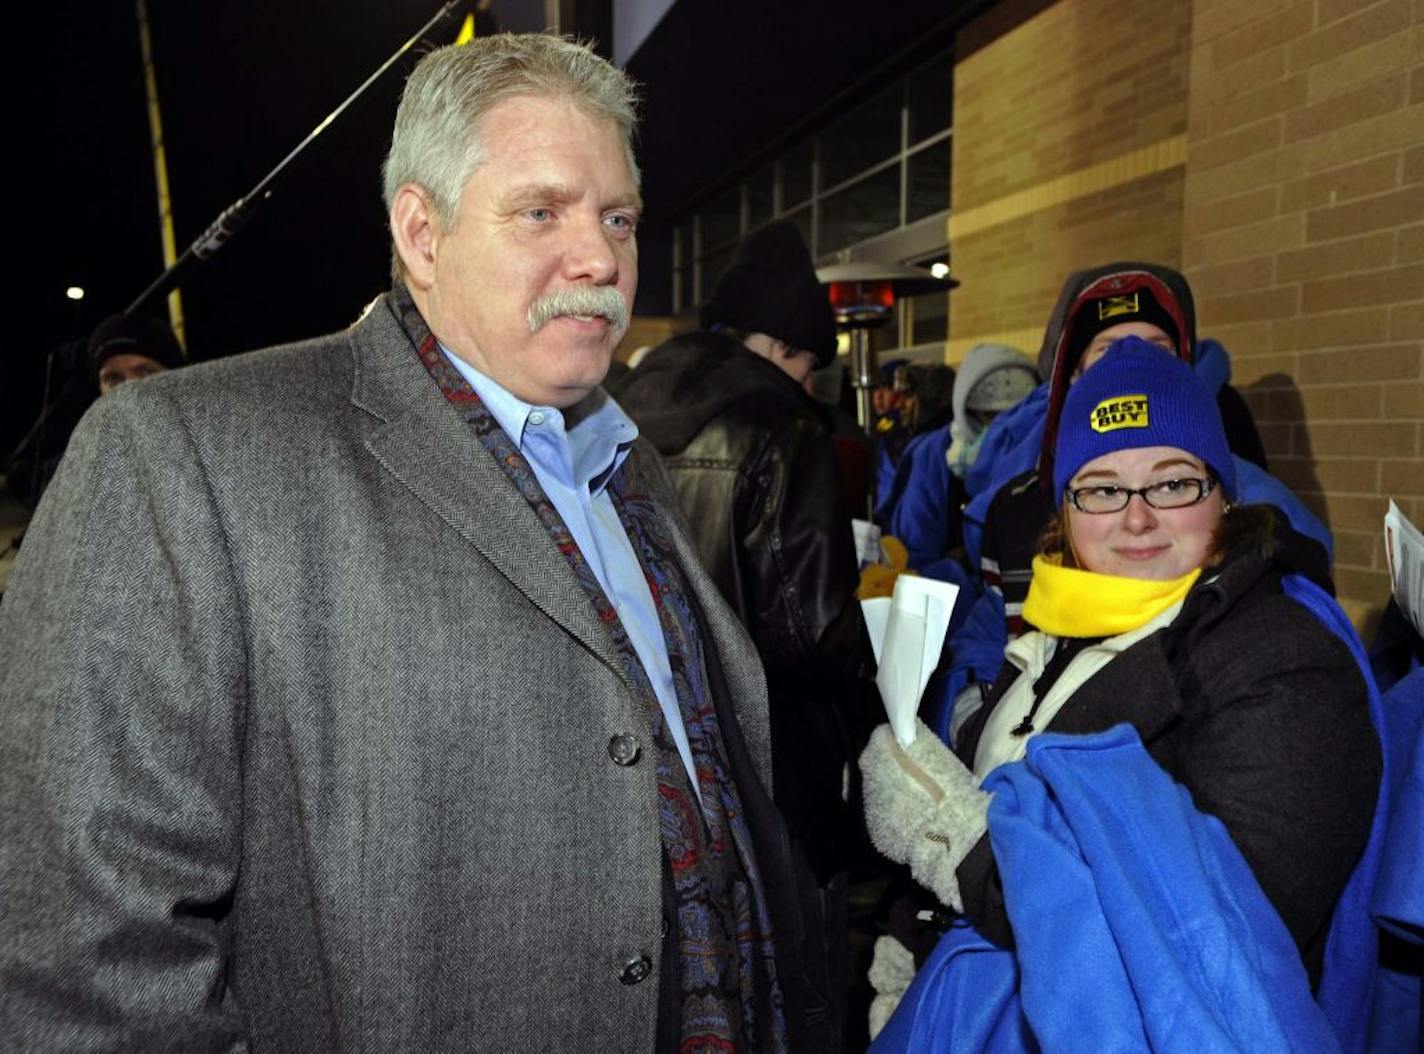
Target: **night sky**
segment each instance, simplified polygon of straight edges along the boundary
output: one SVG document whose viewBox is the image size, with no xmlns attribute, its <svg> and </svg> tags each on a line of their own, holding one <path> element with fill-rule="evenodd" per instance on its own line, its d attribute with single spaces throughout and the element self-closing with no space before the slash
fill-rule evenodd
<svg viewBox="0 0 1424 1054">
<path fill-rule="evenodd" d="M 137 22 L 132 3 L 59 1 L 46 12 L 36 40 L 35 115 L 44 176 L 29 187 L 42 193 L 14 198 L 30 249 L 19 272 L 24 305 L 8 351 L 4 413 L 6 446 L 22 434 L 39 406 L 47 355 L 64 340 L 84 337 L 106 315 L 125 309 L 163 270 Z M 224 4 L 150 0 L 149 11 L 179 253 L 227 206 L 246 193 L 439 8 L 435 0 L 349 0 L 342 2 L 255 0 Z M 273 195 L 226 248 L 192 274 L 182 288 L 190 356 L 196 361 L 338 329 L 386 285 L 390 266 L 378 175 L 401 85 L 415 59 L 410 55 L 292 165 Z M 64 296 L 67 285 L 82 285 L 88 296 L 77 304 Z M 459 25 L 448 26 L 434 40 L 452 42 Z"/>
<path fill-rule="evenodd" d="M 12 36 L 23 43 L 11 138 L 13 258 L 20 287 L 0 390 L 0 448 L 8 450 L 27 429 L 41 405 L 47 360 L 64 341 L 84 338 L 105 316 L 125 309 L 163 270 L 137 23 L 132 0 L 54 0 Z M 905 49 L 943 48 L 937 37 L 955 10 L 962 16 L 986 0 L 903 0 L 891 18 L 869 18 L 863 0 L 683 0 L 663 19 L 628 65 L 645 90 L 639 152 L 648 212 L 639 234 L 642 260 L 638 313 L 669 311 L 670 236 L 667 220 L 775 156 L 780 148 L 834 117 L 844 98 L 867 91 Z M 438 0 L 248 0 L 236 3 L 148 0 L 179 252 L 265 175 L 441 7 Z M 400 90 L 417 57 L 413 51 L 292 165 L 272 197 L 225 249 L 185 280 L 182 290 L 190 357 L 198 361 L 340 329 L 389 284 L 388 238 L 378 179 Z M 517 30 L 543 0 L 494 0 L 503 28 Z M 64 296 L 67 285 L 82 285 L 89 295 L 77 304 Z M 457 24 L 432 35 L 434 45 L 454 41 Z"/>
</svg>

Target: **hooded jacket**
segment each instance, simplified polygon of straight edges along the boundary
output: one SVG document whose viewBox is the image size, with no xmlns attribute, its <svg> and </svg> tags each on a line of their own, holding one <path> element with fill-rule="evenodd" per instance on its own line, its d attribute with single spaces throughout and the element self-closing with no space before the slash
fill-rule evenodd
<svg viewBox="0 0 1424 1054">
<path fill-rule="evenodd" d="M 974 348 L 955 374 L 952 396 L 952 417 L 949 423 L 915 437 L 906 448 L 896 475 L 894 502 L 888 517 L 889 532 L 905 544 L 909 557 L 909 566 L 920 573 L 962 584 L 968 580 L 963 563 L 949 554 L 960 546 L 962 512 L 967 499 L 966 482 L 952 472 L 950 465 L 954 442 L 971 443 L 984 432 L 984 426 L 974 423 L 967 402 L 977 383 L 999 369 L 1022 369 L 1026 375 L 1035 367 L 1018 349 L 990 344 Z"/>
<path fill-rule="evenodd" d="M 1149 292 L 1177 327 L 1176 353 L 1184 362 L 1193 363 L 1195 343 L 1195 311 L 1191 290 L 1184 277 L 1174 270 L 1149 263 L 1121 262 L 1084 270 L 1071 275 L 1065 283 L 1049 319 L 1038 361 L 1038 372 L 1048 383 L 1048 405 L 1038 464 L 1040 478 L 1051 482 L 1054 445 L 1064 401 L 1083 349 L 1071 347 L 1074 324 L 1080 312 L 1090 301 L 1142 291 Z"/>
<path fill-rule="evenodd" d="M 665 459 L 690 531 L 707 570 L 752 637 L 766 667 L 770 699 L 775 797 L 822 876 L 842 869 L 847 827 L 854 817 L 842 799 L 844 765 L 856 757 L 881 717 L 873 654 L 856 593 L 859 577 L 850 520 L 841 495 L 832 440 L 835 421 L 784 372 L 721 333 L 696 332 L 661 344 L 610 390 Z"/>
</svg>

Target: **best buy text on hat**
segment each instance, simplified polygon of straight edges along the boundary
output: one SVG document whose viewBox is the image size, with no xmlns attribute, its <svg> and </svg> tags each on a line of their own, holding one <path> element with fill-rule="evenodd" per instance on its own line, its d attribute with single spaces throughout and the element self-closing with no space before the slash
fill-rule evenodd
<svg viewBox="0 0 1424 1054">
<path fill-rule="evenodd" d="M 1141 310 L 1138 294 L 1133 293 L 1109 296 L 1099 301 L 1097 307 L 1099 321 L 1104 321 L 1118 316 L 1139 314 Z"/>
<path fill-rule="evenodd" d="M 1117 396 L 1099 403 L 1093 409 L 1090 420 L 1091 427 L 1095 432 L 1104 433 L 1123 428 L 1145 428 L 1149 426 L 1148 399 L 1144 393 L 1135 395 Z"/>
</svg>

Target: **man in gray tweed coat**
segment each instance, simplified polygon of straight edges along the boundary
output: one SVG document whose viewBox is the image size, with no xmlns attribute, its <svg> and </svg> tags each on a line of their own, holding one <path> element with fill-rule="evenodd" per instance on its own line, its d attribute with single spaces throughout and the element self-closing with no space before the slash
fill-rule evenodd
<svg viewBox="0 0 1424 1054">
<path fill-rule="evenodd" d="M 633 92 L 622 74 L 583 47 L 557 38 L 496 36 L 424 58 L 405 89 L 385 173 L 397 281 L 348 332 L 125 385 L 87 415 L 35 520 L 0 611 L 0 1050 L 832 1050 L 836 1044 L 814 914 L 769 798 L 766 693 L 755 651 L 696 561 L 657 460 L 599 385 L 625 327 L 636 284 L 639 185 L 630 147 Z"/>
</svg>

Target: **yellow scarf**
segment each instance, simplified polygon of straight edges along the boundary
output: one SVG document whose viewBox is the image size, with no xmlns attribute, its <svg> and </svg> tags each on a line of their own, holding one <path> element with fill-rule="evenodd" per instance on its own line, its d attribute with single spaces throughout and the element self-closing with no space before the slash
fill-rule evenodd
<svg viewBox="0 0 1424 1054">
<path fill-rule="evenodd" d="M 1062 566 L 1061 558 L 1038 556 L 1032 562 L 1032 577 L 1022 613 L 1024 620 L 1041 631 L 1056 637 L 1112 637 L 1139 628 L 1184 598 L 1202 572 L 1198 568 L 1175 580 L 1155 581 L 1101 574 Z"/>
</svg>

